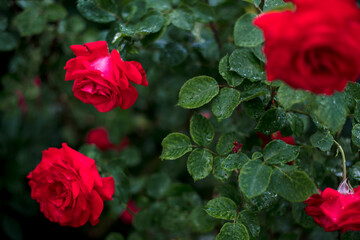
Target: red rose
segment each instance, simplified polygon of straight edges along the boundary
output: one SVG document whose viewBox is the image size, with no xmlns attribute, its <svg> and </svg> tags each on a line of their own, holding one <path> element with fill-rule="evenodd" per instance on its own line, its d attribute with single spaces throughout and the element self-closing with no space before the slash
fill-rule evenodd
<svg viewBox="0 0 360 240">
<path fill-rule="evenodd" d="M 96 128 L 89 131 L 86 137 L 86 143 L 89 144 L 95 144 L 100 150 L 105 151 L 110 149 L 117 150 L 121 150 L 128 146 L 129 144 L 129 140 L 128 138 L 124 138 L 120 144 L 116 145 L 110 142 L 107 130 L 102 127 L 98 127 L 100 128 Z"/>
<path fill-rule="evenodd" d="M 113 50 L 110 57 L 106 41 L 99 41 L 97 42 L 87 43 L 83 45 L 72 45 L 71 49 L 77 57 L 69 60 L 64 68 L 67 72 L 64 80 L 75 80 L 73 87 L 74 96 L 87 104 L 92 104 L 101 112 L 106 112 L 118 106 L 124 109 L 131 107 L 135 102 L 138 95 L 137 91 L 129 82 L 129 81 L 146 86 L 148 85 L 145 72 L 140 63 L 133 61 L 123 61 L 117 51 Z"/>
<path fill-rule="evenodd" d="M 135 203 L 133 199 L 130 199 L 127 204 L 127 209 L 123 211 L 121 215 L 120 216 L 121 221 L 126 224 L 132 224 L 134 218 L 133 214 L 134 216 L 139 210 Z"/>
<path fill-rule="evenodd" d="M 314 221 L 319 225 L 325 229 L 325 231 L 336 231 L 341 230 L 343 233 L 350 230 L 356 231 L 360 231 L 360 192 L 359 188 L 355 188 L 353 193 L 340 193 L 340 192 L 330 188 L 326 188 L 322 193 L 319 189 L 320 194 L 314 194 L 307 200 L 304 203 L 308 204 L 305 209 L 306 213 L 314 218 Z"/>
<path fill-rule="evenodd" d="M 263 30 L 265 39 L 264 52 L 266 56 L 266 71 L 268 80 L 272 81 L 280 79 L 295 89 L 302 89 L 311 91 L 318 94 L 325 94 L 329 95 L 333 94 L 335 90 L 339 91 L 343 91 L 348 81 L 356 81 L 360 74 L 360 11 L 357 6 L 355 0 L 292 0 L 296 5 L 296 10 L 293 12 L 289 10 L 281 12 L 271 12 L 260 15 L 253 23 Z"/>
<path fill-rule="evenodd" d="M 271 136 L 272 140 L 281 140 L 288 144 L 292 145 L 296 145 L 295 142 L 294 138 L 291 136 L 284 137 L 282 136 L 280 131 L 278 131 L 274 133 Z"/>
<path fill-rule="evenodd" d="M 93 226 L 99 222 L 99 217 L 103 209 L 103 201 L 107 200 L 111 200 L 115 190 L 114 185 L 114 179 L 111 177 L 100 177 L 94 160 L 89 158 L 67 146 L 64 142 L 61 149 L 51 148 L 42 152 L 43 156 L 41 161 L 38 165 L 28 176 L 31 189 L 31 197 L 40 204 L 40 210 L 51 222 L 57 222 L 62 226 L 67 226 L 78 227 L 84 225 L 88 220 Z"/>
</svg>

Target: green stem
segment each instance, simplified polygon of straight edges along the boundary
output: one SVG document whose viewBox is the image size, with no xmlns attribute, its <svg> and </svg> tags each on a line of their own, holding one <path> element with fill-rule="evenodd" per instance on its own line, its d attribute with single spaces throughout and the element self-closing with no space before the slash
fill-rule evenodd
<svg viewBox="0 0 360 240">
<path fill-rule="evenodd" d="M 347 176 L 346 178 L 346 161 L 345 154 L 342 147 L 341 146 L 338 142 L 334 140 L 334 143 L 337 145 L 338 149 L 340 152 L 342 156 L 343 172 L 343 180 L 346 180 Z"/>
</svg>

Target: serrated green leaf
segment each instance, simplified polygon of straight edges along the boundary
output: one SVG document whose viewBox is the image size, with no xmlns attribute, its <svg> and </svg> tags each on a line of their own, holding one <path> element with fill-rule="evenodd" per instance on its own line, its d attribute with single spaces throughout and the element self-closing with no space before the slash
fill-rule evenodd
<svg viewBox="0 0 360 240">
<path fill-rule="evenodd" d="M 252 198 L 257 196 L 263 193 L 267 188 L 270 182 L 271 172 L 272 174 L 272 168 L 268 166 L 263 162 L 259 160 L 252 160 L 247 163 L 243 166 L 239 176 L 239 184 L 241 191 L 245 194 L 247 198 Z"/>
<path fill-rule="evenodd" d="M 360 100 L 355 100 L 356 104 L 355 102 L 354 117 L 358 123 L 359 121 L 360 123 Z"/>
<path fill-rule="evenodd" d="M 295 170 L 292 168 L 283 167 L 281 168 L 276 168 L 273 172 L 271 180 L 273 186 L 275 191 L 282 197 L 291 202 L 302 202 L 304 201 L 313 194 L 318 192 L 316 187 L 307 174 L 303 171 Z"/>
<path fill-rule="evenodd" d="M 227 118 L 231 116 L 236 107 L 240 104 L 240 92 L 235 89 L 231 88 L 227 88 L 225 87 L 220 90 L 220 91 L 219 95 L 215 98 L 212 104 L 212 111 L 219 121 L 220 121 Z"/>
<path fill-rule="evenodd" d="M 204 178 L 208 176 L 210 173 L 213 167 L 213 155 L 206 149 L 195 149 L 189 156 L 187 162 L 187 167 L 189 174 L 193 177 L 194 181 L 196 181 Z"/>
<path fill-rule="evenodd" d="M 243 102 L 243 105 L 245 113 L 249 116 L 253 118 L 258 119 L 260 118 L 264 111 L 264 107 L 265 107 L 263 103 L 260 99 L 261 98 L 256 98 L 251 100 Z"/>
<path fill-rule="evenodd" d="M 141 19 L 141 22 L 138 23 L 135 28 L 138 33 L 146 33 L 146 34 L 159 32 L 162 28 L 164 24 L 165 20 L 162 14 L 158 12 L 152 12 L 148 14 Z"/>
<path fill-rule="evenodd" d="M 288 144 L 281 140 L 275 140 L 273 141 L 272 141 L 266 145 L 263 151 L 264 157 L 264 161 L 269 164 L 275 164 L 286 163 L 295 160 L 299 155 L 300 151 L 299 147 Z"/>
<path fill-rule="evenodd" d="M 254 47 L 261 44 L 264 40 L 263 38 L 262 31 L 254 25 L 253 24 L 253 20 L 258 16 L 254 13 L 247 13 L 243 15 L 236 21 L 234 29 L 234 41 L 236 46 L 243 47 Z"/>
<path fill-rule="evenodd" d="M 32 7 L 26 9 L 15 17 L 14 22 L 19 31 L 21 36 L 28 36 L 37 34 L 41 33 L 45 29 L 46 23 L 46 18 L 42 13 L 42 9 L 37 7 Z"/>
<path fill-rule="evenodd" d="M 194 114 L 191 119 L 190 122 L 190 134 L 194 142 L 200 145 L 201 146 L 206 146 L 211 143 L 215 135 L 214 128 L 210 122 L 207 118 L 199 114 Z"/>
<path fill-rule="evenodd" d="M 333 144 L 334 139 L 330 132 L 328 131 L 318 131 L 310 137 L 310 141 L 313 146 L 319 148 L 320 150 L 325 152 L 330 150 Z"/>
<path fill-rule="evenodd" d="M 179 158 L 184 155 L 188 152 L 192 151 L 192 144 L 190 140 L 186 135 L 179 133 L 172 133 L 163 139 L 163 140 L 161 144 L 163 148 L 162 153 L 160 157 L 162 159 L 173 160 Z"/>
<path fill-rule="evenodd" d="M 276 202 L 278 202 L 278 196 L 275 192 L 267 190 L 262 194 L 254 198 L 250 199 L 250 200 L 257 209 L 259 211 L 261 211 L 275 205 Z"/>
<path fill-rule="evenodd" d="M 234 71 L 243 77 L 249 79 L 253 81 L 257 81 L 266 79 L 266 77 L 263 64 L 262 64 L 252 52 L 251 49 L 247 48 L 242 48 L 244 49 L 237 49 L 230 55 L 229 59 L 230 71 Z"/>
<path fill-rule="evenodd" d="M 191 30 L 193 29 L 194 25 L 194 17 L 193 13 L 189 8 L 185 7 L 179 7 L 181 8 L 174 9 L 170 14 L 170 16 L 172 24 L 181 29 L 190 31 Z"/>
<path fill-rule="evenodd" d="M 353 127 L 352 132 L 352 140 L 353 144 L 357 146 L 359 149 L 360 147 L 360 124 L 357 124 Z"/>
<path fill-rule="evenodd" d="M 226 170 L 223 168 L 222 167 L 222 162 L 223 162 L 225 158 L 223 157 L 215 157 L 214 159 L 214 163 L 213 174 L 215 178 L 222 182 L 225 182 L 231 175 L 231 171 Z"/>
<path fill-rule="evenodd" d="M 318 95 L 313 98 L 310 105 L 311 111 L 313 114 L 312 116 L 313 120 L 318 122 L 322 125 L 326 127 L 333 133 L 338 132 L 343 126 L 345 124 L 347 111 L 346 105 L 342 97 L 339 93 L 335 93 L 334 95 L 330 96 Z"/>
<path fill-rule="evenodd" d="M 291 130 L 295 135 L 299 137 L 302 136 L 303 133 L 305 129 L 304 122 L 301 117 L 297 116 L 299 115 L 291 112 L 287 113 L 286 112 L 286 117 L 290 125 Z"/>
<path fill-rule="evenodd" d="M 191 79 L 186 82 L 182 87 L 179 94 L 179 100 L 178 105 L 184 108 L 192 109 L 200 107 L 209 102 L 219 93 L 219 88 L 218 84 L 215 79 L 207 76 L 199 76 Z"/>
<path fill-rule="evenodd" d="M 229 85 L 235 87 L 239 85 L 243 82 L 244 79 L 236 73 L 231 71 L 230 72 L 229 59 L 229 55 L 227 54 L 220 60 L 219 65 L 219 72 L 222 77 L 226 80 Z"/>
<path fill-rule="evenodd" d="M 225 223 L 222 227 L 218 235 L 217 234 L 216 240 L 249 240 L 249 235 L 246 228 L 243 224 L 237 223 Z"/>
<path fill-rule="evenodd" d="M 259 152 L 254 152 L 252 155 L 251 159 L 254 160 L 263 158 L 263 154 Z"/>
<path fill-rule="evenodd" d="M 202 207 L 198 206 L 199 207 L 194 208 L 191 213 L 190 216 L 190 225 L 193 231 L 201 233 L 209 232 L 210 231 L 214 228 L 215 224 L 215 223 L 214 219 L 209 216 L 204 210 Z"/>
<path fill-rule="evenodd" d="M 234 147 L 233 143 L 237 140 L 237 137 L 235 133 L 228 133 L 224 134 L 220 137 L 216 146 L 216 150 L 220 155 L 224 155 L 230 153 L 233 147 Z"/>
<path fill-rule="evenodd" d="M 265 63 L 266 59 L 263 51 L 263 45 L 258 45 L 258 46 L 251 48 L 251 49 L 253 53 L 260 61 Z"/>
<path fill-rule="evenodd" d="M 116 20 L 116 17 L 111 13 L 103 9 L 96 0 L 78 0 L 77 3 L 77 8 L 80 13 L 88 20 L 100 23 L 106 23 L 111 22 Z"/>
<path fill-rule="evenodd" d="M 270 92 L 269 91 L 266 87 L 266 86 L 258 84 L 253 84 L 248 88 L 242 91 L 241 92 L 240 102 L 248 101 L 256 98 L 260 96 L 263 96 Z"/>
<path fill-rule="evenodd" d="M 172 7 L 172 1 L 170 0 L 155 0 L 157 1 L 151 0 L 146 0 L 148 8 L 152 8 L 158 11 L 170 10 Z"/>
<path fill-rule="evenodd" d="M 249 210 L 244 210 L 240 212 L 238 216 L 238 221 L 239 221 L 245 225 L 251 237 L 251 239 L 258 239 L 260 232 L 260 223 L 257 214 Z"/>
<path fill-rule="evenodd" d="M 287 119 L 285 114 L 283 110 L 279 109 L 271 109 L 267 111 L 266 111 L 261 117 L 256 127 L 255 128 L 256 131 L 260 131 L 264 134 L 269 135 L 279 130 L 284 127 L 287 123 Z"/>
<path fill-rule="evenodd" d="M 309 92 L 304 91 L 300 90 L 295 90 L 287 85 L 286 84 L 282 84 L 279 89 L 277 93 L 276 98 L 280 104 L 285 110 L 289 109 L 294 105 L 299 103 L 303 103 L 308 99 L 310 95 Z"/>
<path fill-rule="evenodd" d="M 241 153 L 233 154 L 229 154 L 222 162 L 221 166 L 224 170 L 231 171 L 242 168 L 244 164 L 245 164 L 250 160 L 246 154 L 239 152 Z"/>
<path fill-rule="evenodd" d="M 227 220 L 234 220 L 236 217 L 237 210 L 237 206 L 235 202 L 234 202 L 230 199 L 226 197 L 219 197 L 209 201 L 206 205 L 204 209 L 206 213 L 215 218 Z"/>
</svg>

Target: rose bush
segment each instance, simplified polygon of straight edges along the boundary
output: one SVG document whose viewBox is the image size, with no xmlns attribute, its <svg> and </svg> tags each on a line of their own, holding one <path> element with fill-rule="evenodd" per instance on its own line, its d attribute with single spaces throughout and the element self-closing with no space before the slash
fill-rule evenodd
<svg viewBox="0 0 360 240">
<path fill-rule="evenodd" d="M 40 204 L 40 210 L 51 222 L 57 222 L 62 226 L 80 227 L 88 221 L 94 226 L 100 221 L 99 218 L 104 206 L 103 201 L 111 200 L 115 190 L 114 185 L 115 183 L 113 177 L 100 177 L 96 166 L 95 161 L 67 146 L 64 142 L 61 149 L 53 148 L 43 151 L 43 156 L 41 161 L 33 171 L 28 175 L 29 183 L 31 190 L 31 197 Z"/>
<path fill-rule="evenodd" d="M 269 12 L 261 15 L 255 19 L 254 24 L 263 30 L 265 40 L 264 51 L 266 58 L 266 72 L 268 81 L 282 80 L 287 84 L 296 89 L 302 89 L 311 91 L 317 94 L 325 94 L 330 95 L 337 91 L 343 91 L 348 81 L 356 81 L 360 74 L 360 27 L 360 11 L 357 6 L 355 0 L 323 0 L 319 1 L 303 0 L 293 0 L 296 6 L 296 11 Z"/>
<path fill-rule="evenodd" d="M 97 42 L 87 43 L 83 45 L 72 45 L 71 49 L 77 57 L 69 60 L 64 68 L 66 71 L 65 81 L 75 80 L 73 87 L 74 96 L 85 103 L 94 105 L 99 112 L 107 112 L 119 106 L 123 109 L 127 109 L 133 105 L 138 97 L 138 93 L 134 86 L 128 81 L 138 84 L 148 86 L 145 72 L 140 63 L 133 61 L 123 61 L 120 56 L 118 50 L 113 50 L 110 56 L 106 41 L 99 41 Z"/>
</svg>

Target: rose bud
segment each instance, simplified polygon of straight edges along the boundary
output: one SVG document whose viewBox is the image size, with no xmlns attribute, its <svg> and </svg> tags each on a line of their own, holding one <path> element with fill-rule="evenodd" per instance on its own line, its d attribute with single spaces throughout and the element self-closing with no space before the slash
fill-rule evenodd
<svg viewBox="0 0 360 240">
<path fill-rule="evenodd" d="M 132 106 L 135 102 L 138 96 L 138 92 L 129 81 L 141 85 L 148 86 L 145 72 L 140 63 L 133 61 L 123 61 L 118 51 L 114 49 L 110 56 L 106 41 L 98 41 L 79 45 L 72 45 L 70 48 L 77 57 L 69 60 L 64 68 L 67 72 L 64 80 L 75 80 L 73 87 L 74 96 L 86 104 L 92 104 L 101 112 L 106 112 L 111 110 L 116 107 L 120 106 L 123 110 Z"/>
<path fill-rule="evenodd" d="M 239 141 L 237 141 L 233 143 L 234 147 L 232 148 L 232 152 L 237 153 L 240 151 L 241 151 L 241 149 L 243 145 L 244 144 L 237 142 Z"/>
<path fill-rule="evenodd" d="M 130 199 L 127 204 L 127 209 L 124 210 L 120 216 L 120 220 L 124 223 L 130 225 L 132 224 L 134 217 L 134 216 L 139 210 L 135 203 L 136 202 L 132 199 Z"/>
<path fill-rule="evenodd" d="M 32 172 L 27 176 L 31 190 L 31 197 L 40 204 L 40 210 L 50 221 L 59 223 L 62 226 L 80 227 L 88 221 L 94 226 L 99 222 L 99 218 L 104 206 L 103 201 L 107 200 L 111 200 L 115 190 L 115 183 L 113 177 L 100 177 L 99 173 L 95 164 L 95 161 L 67 146 L 64 142 L 61 149 L 51 148 L 42 152 L 42 160 Z"/>
<path fill-rule="evenodd" d="M 120 144 L 116 145 L 110 142 L 110 141 L 107 130 L 106 129 L 102 127 L 98 127 L 98 128 L 91 129 L 87 134 L 86 139 L 86 143 L 89 144 L 93 144 L 95 145 L 102 151 L 110 150 L 111 149 L 120 151 L 121 150 L 125 148 L 129 145 L 129 139 L 125 137 Z"/>
<path fill-rule="evenodd" d="M 307 206 L 305 208 L 306 213 L 310 216 L 312 216 L 315 222 L 327 231 L 339 231 L 343 232 L 350 231 L 360 231 L 360 192 L 359 187 L 353 189 L 347 185 L 346 180 L 342 182 L 337 191 L 331 188 L 326 188 L 322 193 L 319 189 L 319 194 L 314 194 L 304 202 Z"/>
<path fill-rule="evenodd" d="M 286 10 L 281 12 L 277 11 L 271 11 L 261 15 L 254 20 L 254 24 L 263 30 L 265 40 L 264 51 L 266 58 L 266 72 L 268 81 L 281 80 L 293 88 L 307 90 L 317 94 L 322 94 L 331 95 L 336 91 L 343 91 L 349 81 L 355 82 L 360 74 L 360 12 L 355 0 L 291 0 L 297 6 L 295 11 Z"/>
</svg>

